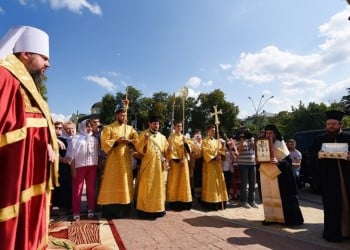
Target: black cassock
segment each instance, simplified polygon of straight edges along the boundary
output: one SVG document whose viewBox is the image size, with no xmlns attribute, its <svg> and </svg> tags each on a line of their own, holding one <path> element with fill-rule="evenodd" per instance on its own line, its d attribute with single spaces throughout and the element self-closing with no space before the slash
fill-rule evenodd
<svg viewBox="0 0 350 250">
<path fill-rule="evenodd" d="M 348 237 L 350 236 L 349 232 L 341 232 L 344 231 L 350 231 L 345 229 L 350 227 L 350 215 L 344 213 L 344 205 L 349 206 L 350 196 L 350 161 L 339 159 L 318 159 L 317 155 L 323 143 L 348 143 L 350 146 L 350 134 L 340 133 L 335 136 L 325 133 L 317 137 L 316 137 L 310 149 L 311 159 L 314 159 L 312 166 L 314 166 L 313 171 L 313 180 L 316 184 L 322 196 L 324 211 L 324 225 L 323 238 L 329 241 L 334 242 L 342 241 L 343 237 Z M 343 183 L 343 188 L 343 192 L 341 185 Z"/>
<path fill-rule="evenodd" d="M 297 187 L 295 178 L 293 172 L 291 158 L 287 157 L 279 162 L 277 166 L 280 169 L 281 173 L 278 177 L 278 184 L 279 186 L 282 205 L 285 223 L 285 224 L 290 226 L 303 224 L 304 221 L 299 205 L 297 193 Z"/>
<path fill-rule="evenodd" d="M 52 202 L 53 206 L 57 206 L 61 209 L 66 209 L 68 213 L 71 209 L 72 205 L 72 185 L 71 166 L 68 164 L 60 162 L 59 165 L 59 181 L 60 185 L 59 187 L 55 187 L 54 191 L 53 189 Z M 66 138 L 62 137 L 58 137 L 58 139 L 62 141 L 66 147 L 67 148 L 68 144 L 68 140 Z M 60 149 L 59 150 L 59 154 L 62 158 L 66 156 L 66 149 Z"/>
</svg>

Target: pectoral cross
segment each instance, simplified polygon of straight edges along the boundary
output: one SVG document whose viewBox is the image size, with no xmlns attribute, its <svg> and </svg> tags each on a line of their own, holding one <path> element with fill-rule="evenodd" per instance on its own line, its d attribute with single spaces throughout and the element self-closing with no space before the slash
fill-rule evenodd
<svg viewBox="0 0 350 250">
<path fill-rule="evenodd" d="M 213 117 L 214 115 L 215 119 L 215 125 L 218 126 L 219 126 L 220 122 L 218 118 L 218 115 L 221 114 L 222 114 L 222 110 L 220 109 L 221 110 L 217 111 L 217 105 L 215 105 L 214 107 L 213 105 L 214 111 L 213 113 L 210 113 L 210 116 Z"/>
</svg>

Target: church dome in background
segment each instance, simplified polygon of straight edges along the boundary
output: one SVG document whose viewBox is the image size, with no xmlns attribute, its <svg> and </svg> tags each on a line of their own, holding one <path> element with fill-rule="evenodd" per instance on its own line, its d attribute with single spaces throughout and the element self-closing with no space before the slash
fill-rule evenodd
<svg viewBox="0 0 350 250">
<path fill-rule="evenodd" d="M 101 110 L 102 106 L 102 102 L 97 102 L 93 104 L 90 111 L 91 111 L 91 114 L 99 114 Z"/>
</svg>

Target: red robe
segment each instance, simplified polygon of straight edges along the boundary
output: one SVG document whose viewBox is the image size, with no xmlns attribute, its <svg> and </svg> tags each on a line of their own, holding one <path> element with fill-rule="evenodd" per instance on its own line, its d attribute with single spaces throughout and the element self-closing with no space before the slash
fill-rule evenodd
<svg viewBox="0 0 350 250">
<path fill-rule="evenodd" d="M 0 171 L 1 175 L 0 188 L 0 235 L 1 249 L 41 249 L 46 247 L 47 241 L 48 214 L 49 195 L 52 184 L 50 177 L 52 173 L 48 160 L 47 145 L 51 144 L 57 151 L 57 142 L 53 136 L 54 130 L 46 102 L 42 99 L 24 65 L 16 57 L 12 56 L 0 61 Z M 56 163 L 54 169 L 57 169 Z"/>
</svg>

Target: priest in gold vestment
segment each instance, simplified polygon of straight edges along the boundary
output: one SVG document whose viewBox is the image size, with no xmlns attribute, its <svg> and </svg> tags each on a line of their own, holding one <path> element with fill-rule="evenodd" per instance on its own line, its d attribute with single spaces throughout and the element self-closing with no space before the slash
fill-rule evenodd
<svg viewBox="0 0 350 250">
<path fill-rule="evenodd" d="M 225 182 L 223 172 L 222 159 L 225 155 L 225 149 L 220 141 L 214 138 L 215 132 L 216 130 L 214 125 L 209 125 L 207 132 L 207 137 L 205 137 L 202 143 L 203 164 L 202 177 L 202 195 L 201 202 L 204 207 L 211 210 L 225 209 L 228 196 Z"/>
<path fill-rule="evenodd" d="M 303 224 L 303 217 L 299 205 L 297 195 L 297 187 L 295 178 L 293 173 L 292 162 L 289 156 L 289 151 L 278 129 L 275 125 L 266 125 L 265 129 L 266 133 L 266 138 L 271 138 L 273 143 L 270 150 L 272 150 L 272 157 L 271 162 L 262 162 L 260 166 L 260 178 L 263 204 L 265 219 L 262 223 L 266 225 L 273 223 L 284 223 L 287 225 L 291 226 Z"/>
<path fill-rule="evenodd" d="M 182 126 L 183 126 L 181 122 L 175 122 L 175 131 L 169 136 L 168 141 L 169 145 L 168 156 L 170 168 L 168 171 L 166 197 L 169 209 L 174 210 L 187 210 L 191 209 L 192 205 L 192 199 L 190 182 L 189 163 L 190 146 L 186 138 L 182 133 Z"/>
<path fill-rule="evenodd" d="M 138 137 L 136 130 L 131 126 L 125 123 L 126 115 L 126 108 L 123 102 L 117 104 L 115 112 L 116 121 L 104 127 L 101 136 L 101 148 L 106 154 L 106 160 L 101 182 L 97 203 L 102 206 L 102 216 L 106 218 L 118 218 L 127 216 L 131 210 L 131 204 L 133 201 L 133 181 L 132 172 L 131 143 L 135 141 Z"/>
<path fill-rule="evenodd" d="M 159 118 L 153 115 L 149 120 L 149 128 L 145 130 L 140 134 L 135 146 L 137 151 L 142 157 L 141 163 L 137 180 L 137 189 L 136 208 L 140 217 L 150 219 L 165 216 L 165 208 L 166 190 L 165 192 L 167 164 L 166 153 L 168 149 L 168 142 L 165 136 L 159 132 Z"/>
</svg>

